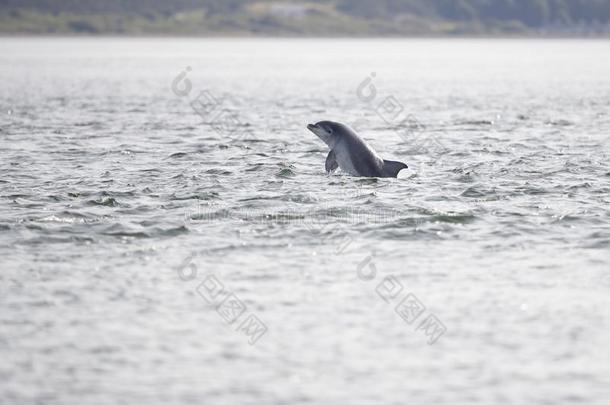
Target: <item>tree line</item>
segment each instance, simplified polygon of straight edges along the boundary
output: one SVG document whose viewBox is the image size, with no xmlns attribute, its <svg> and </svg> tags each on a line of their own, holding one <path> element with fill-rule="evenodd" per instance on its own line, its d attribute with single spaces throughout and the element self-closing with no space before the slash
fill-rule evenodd
<svg viewBox="0 0 610 405">
<path fill-rule="evenodd" d="M 379 0 L 375 1 L 365 0 L 339 0 L 338 8 L 349 14 L 372 18 L 388 18 L 402 14 L 410 14 L 459 21 L 518 21 L 530 27 L 538 27 L 552 24 L 607 23 L 610 19 L 610 0 Z"/>
<path fill-rule="evenodd" d="M 517 21 L 529 27 L 541 27 L 554 24 L 569 25 L 575 24 L 608 23 L 610 19 L 610 0 L 308 0 L 311 2 L 332 5 L 345 14 L 366 19 L 392 19 L 404 14 L 454 21 L 479 21 L 483 22 L 506 21 Z M 171 15 L 181 12 L 204 8 L 208 14 L 227 15 L 238 12 L 247 4 L 257 2 L 252 0 L 107 0 L 0 0 L 0 9 L 30 9 L 51 14 L 67 13 L 74 14 L 94 14 Z M 299 3 L 294 0 L 276 0 L 275 3 Z"/>
</svg>

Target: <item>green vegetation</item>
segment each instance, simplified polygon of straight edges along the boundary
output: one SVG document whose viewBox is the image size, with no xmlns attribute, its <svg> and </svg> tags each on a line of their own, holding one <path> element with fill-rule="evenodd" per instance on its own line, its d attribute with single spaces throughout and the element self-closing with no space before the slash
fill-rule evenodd
<svg viewBox="0 0 610 405">
<path fill-rule="evenodd" d="M 0 0 L 0 34 L 61 34 L 182 35 L 343 36 L 486 35 L 590 35 L 610 33 L 610 0 L 319 0 L 301 1 L 291 0 L 261 1 L 239 0 L 90 0 Z"/>
</svg>

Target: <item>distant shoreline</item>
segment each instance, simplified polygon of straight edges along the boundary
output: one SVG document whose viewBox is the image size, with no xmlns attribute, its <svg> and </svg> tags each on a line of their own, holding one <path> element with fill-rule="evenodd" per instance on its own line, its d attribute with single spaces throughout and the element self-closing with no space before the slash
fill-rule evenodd
<svg viewBox="0 0 610 405">
<path fill-rule="evenodd" d="M 556 18 L 547 19 L 545 23 L 528 22 L 527 15 L 491 19 L 471 19 L 449 18 L 440 14 L 420 15 L 410 13 L 378 15 L 371 10 L 372 15 L 358 14 L 356 10 L 340 8 L 335 3 L 304 3 L 297 7 L 279 2 L 243 2 L 242 6 L 234 10 L 222 3 L 217 3 L 218 10 L 212 12 L 205 8 L 185 9 L 165 4 L 172 10 L 167 12 L 146 7 L 143 0 L 134 0 L 133 9 L 111 8 L 103 12 L 97 9 L 95 3 L 83 0 L 83 7 L 74 9 L 55 1 L 53 10 L 30 8 L 0 9 L 0 36 L 63 36 L 86 37 L 106 36 L 127 37 L 183 37 L 206 38 L 226 37 L 247 38 L 478 38 L 610 38 L 610 21 L 600 14 L 600 20 L 564 20 Z M 213 0 L 201 0 L 202 5 Z"/>
<path fill-rule="evenodd" d="M 409 39 L 433 40 L 438 39 L 454 39 L 459 40 L 463 39 L 518 40 L 581 40 L 585 39 L 596 40 L 610 40 L 610 33 L 593 35 L 534 35 L 522 34 L 508 35 L 504 34 L 466 35 L 433 35 L 429 34 L 415 35 L 353 35 L 349 36 L 339 35 L 250 35 L 239 33 L 231 34 L 223 33 L 207 35 L 161 34 L 128 34 L 104 33 L 89 34 L 75 33 L 10 33 L 0 32 L 0 38 L 41 38 L 92 39 L 96 38 L 137 39 L 161 39 L 165 38 L 172 39 L 285 39 L 297 40 L 301 39 L 305 40 L 312 39 L 335 39 L 346 40 L 351 39 L 355 40 L 368 39 L 390 40 Z"/>
</svg>

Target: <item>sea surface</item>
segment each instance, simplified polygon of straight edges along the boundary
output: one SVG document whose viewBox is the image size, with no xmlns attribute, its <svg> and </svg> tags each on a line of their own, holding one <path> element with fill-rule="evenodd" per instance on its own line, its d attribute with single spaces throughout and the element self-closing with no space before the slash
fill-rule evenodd
<svg viewBox="0 0 610 405">
<path fill-rule="evenodd" d="M 1 38 L 0 47 L 0 403 L 5 404 L 554 404 L 608 405 L 610 398 L 610 42 L 606 40 L 464 40 Z M 383 158 L 403 161 L 410 166 L 396 179 L 371 179 L 324 173 L 327 147 L 305 127 L 322 119 L 351 124 Z"/>
</svg>

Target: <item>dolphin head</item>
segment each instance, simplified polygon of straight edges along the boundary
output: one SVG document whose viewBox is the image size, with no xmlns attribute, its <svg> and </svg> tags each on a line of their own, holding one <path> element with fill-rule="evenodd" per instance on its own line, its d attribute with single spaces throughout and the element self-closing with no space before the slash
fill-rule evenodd
<svg viewBox="0 0 610 405">
<path fill-rule="evenodd" d="M 321 121 L 315 124 L 308 124 L 307 128 L 317 136 L 332 149 L 337 142 L 339 138 L 340 134 L 344 132 L 344 127 L 342 124 L 330 121 Z"/>
</svg>

